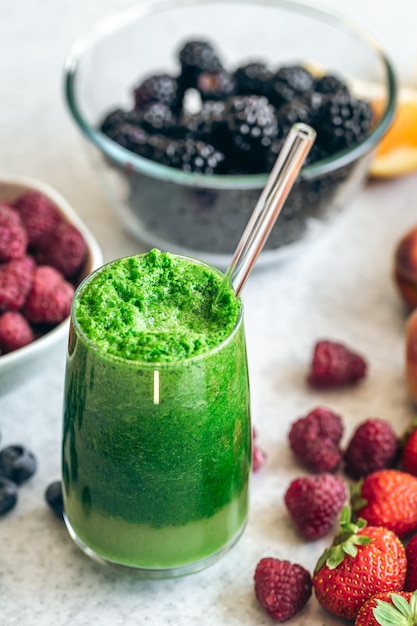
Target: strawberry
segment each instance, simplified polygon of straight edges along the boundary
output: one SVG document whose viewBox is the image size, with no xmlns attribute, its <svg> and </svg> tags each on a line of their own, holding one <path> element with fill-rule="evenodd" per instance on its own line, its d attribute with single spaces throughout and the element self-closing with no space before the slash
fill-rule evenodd
<svg viewBox="0 0 417 626">
<path fill-rule="evenodd" d="M 403 470 L 417 477 L 417 425 L 416 421 L 413 421 L 412 425 L 405 434 L 403 440 L 403 445 L 400 459 L 400 463 Z"/>
<path fill-rule="evenodd" d="M 407 568 L 406 580 L 405 582 L 404 589 L 408 591 L 413 591 L 417 590 L 417 535 L 414 535 L 410 540 L 406 546 Z"/>
<path fill-rule="evenodd" d="M 378 526 L 384 526 L 396 533 L 399 537 L 403 537 L 417 529 L 417 477 L 402 471 L 391 469 L 384 469 L 369 474 L 352 489 L 351 505 L 357 515 L 366 520 L 369 525 Z"/>
<path fill-rule="evenodd" d="M 365 602 L 358 614 L 355 622 L 355 626 L 392 626 L 398 624 L 398 626 L 412 626 L 417 624 L 417 594 L 413 594 L 408 592 L 400 592 L 396 593 L 390 592 L 382 592 L 377 594 Z"/>
<path fill-rule="evenodd" d="M 313 587 L 318 602 L 331 613 L 343 618 L 353 620 L 361 607 L 369 598 L 381 591 L 399 591 L 403 589 L 406 572 L 406 559 L 404 546 L 396 535 L 390 530 L 383 527 L 367 526 L 365 521 L 361 519 L 356 523 L 351 522 L 349 509 L 345 507 L 341 516 L 340 531 L 329 548 L 325 550 L 317 563 L 313 577 Z"/>
</svg>

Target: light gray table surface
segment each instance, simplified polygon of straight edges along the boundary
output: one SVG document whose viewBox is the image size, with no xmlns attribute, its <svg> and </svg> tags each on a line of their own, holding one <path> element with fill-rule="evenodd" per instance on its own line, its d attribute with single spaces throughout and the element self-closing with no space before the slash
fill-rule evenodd
<svg viewBox="0 0 417 626">
<path fill-rule="evenodd" d="M 311 570 L 329 539 L 307 544 L 294 533 L 283 504 L 283 494 L 291 479 L 305 472 L 293 461 L 286 442 L 290 423 L 318 404 L 328 406 L 342 414 L 345 424 L 344 443 L 356 425 L 367 417 L 376 416 L 390 420 L 399 435 L 414 413 L 404 387 L 404 312 L 391 276 L 394 247 L 401 235 L 417 222 L 417 174 L 393 181 L 368 183 L 320 239 L 302 249 L 299 255 L 283 265 L 257 269 L 248 281 L 244 294 L 253 419 L 259 434 L 259 442 L 269 457 L 265 466 L 252 480 L 249 524 L 240 542 L 221 562 L 204 572 L 178 580 L 146 582 L 113 573 L 89 560 L 74 546 L 63 525 L 51 515 L 44 502 L 44 489 L 60 475 L 61 412 L 66 344 L 61 344 L 32 381 L 0 399 L 0 428 L 3 445 L 21 441 L 33 450 L 39 461 L 39 471 L 21 490 L 19 503 L 15 510 L 0 520 L 0 621 L 1 625 L 80 626 L 91 624 L 111 625 L 234 626 L 266 625 L 272 623 L 255 602 L 252 579 L 255 565 L 262 556 L 275 556 L 299 562 Z M 0 173 L 38 177 L 54 186 L 67 198 L 96 235 L 106 260 L 143 250 L 140 245 L 123 232 L 116 217 L 99 188 L 63 102 L 61 89 L 62 63 L 72 41 L 102 15 L 130 4 L 124 0 L 0 0 L 2 31 L 0 46 Z M 417 6 L 414 0 L 352 0 L 345 6 L 335 1 L 333 5 L 371 29 L 389 51 L 403 83 L 417 83 L 417 41 L 415 37 Z M 327 393 L 309 391 L 304 381 L 314 341 L 324 337 L 343 341 L 362 352 L 369 361 L 369 375 L 364 383 L 353 389 Z M 287 623 L 296 625 L 329 626 L 343 623 L 324 612 L 313 598 L 304 611 Z"/>
</svg>

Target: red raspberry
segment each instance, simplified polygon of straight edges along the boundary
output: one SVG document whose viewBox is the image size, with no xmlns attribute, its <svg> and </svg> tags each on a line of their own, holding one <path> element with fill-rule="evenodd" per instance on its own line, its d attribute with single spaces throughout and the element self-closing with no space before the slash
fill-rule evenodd
<svg viewBox="0 0 417 626">
<path fill-rule="evenodd" d="M 70 311 L 71 303 L 74 292 L 74 287 L 63 278 L 62 274 L 52 267 L 46 266 L 38 266 L 35 270 L 34 280 L 33 285 L 28 295 L 24 309 L 24 313 L 28 321 L 34 323 L 56 324 L 61 322 L 69 315 Z"/>
<path fill-rule="evenodd" d="M 0 345 L 2 352 L 10 352 L 18 349 L 30 343 L 35 339 L 34 332 L 22 314 L 15 311 L 7 311 L 0 316 Z"/>
<path fill-rule="evenodd" d="M 365 376 L 367 366 L 365 360 L 358 354 L 351 350 L 343 344 L 326 340 L 323 340 L 316 343 L 314 350 L 310 373 L 308 374 L 307 381 L 313 387 L 321 389 L 328 388 L 335 388 L 355 384 Z"/>
<path fill-rule="evenodd" d="M 290 429 L 289 436 L 290 447 L 300 463 L 312 471 L 319 472 L 331 472 L 337 469 L 342 459 L 343 455 L 339 445 L 343 432 L 342 420 L 340 416 L 329 409 L 322 407 L 316 407 L 304 417 L 300 418 L 293 423 Z"/>
<path fill-rule="evenodd" d="M 414 535 L 409 541 L 406 546 L 407 570 L 405 583 L 403 588 L 407 591 L 413 591 L 417 590 L 417 535 Z"/>
<path fill-rule="evenodd" d="M 256 442 L 257 436 L 257 432 L 255 428 L 256 427 L 252 427 L 252 470 L 255 474 L 262 466 L 266 460 L 266 453 L 260 448 Z"/>
<path fill-rule="evenodd" d="M 415 424 L 413 424 L 412 428 L 406 433 L 405 438 L 405 442 L 401 453 L 401 457 L 400 462 L 403 470 L 413 475 L 417 476 L 417 429 Z"/>
<path fill-rule="evenodd" d="M 27 295 L 33 283 L 35 263 L 32 257 L 26 255 L 21 258 L 12 260 L 6 263 L 0 264 L 0 311 L 5 309 L 14 310 L 20 309 L 24 304 Z"/>
<path fill-rule="evenodd" d="M 8 261 L 12 259 L 16 259 L 21 257 L 25 254 L 28 240 L 26 231 L 18 213 L 9 205 L 2 203 L 0 205 L 0 261 Z"/>
<path fill-rule="evenodd" d="M 13 204 L 19 214 L 27 232 L 30 247 L 34 247 L 41 237 L 55 228 L 61 220 L 61 216 L 56 207 L 52 204 L 48 198 L 41 193 L 36 191 L 29 191 L 18 198 Z"/>
<path fill-rule="evenodd" d="M 389 422 L 378 418 L 369 418 L 358 426 L 354 432 L 348 444 L 344 454 L 345 471 L 352 479 L 358 479 L 378 470 L 394 467 L 397 457 L 399 442 Z"/>
<path fill-rule="evenodd" d="M 289 619 L 303 609 L 312 594 L 312 581 L 310 573 L 300 565 L 284 560 L 268 557 L 260 560 L 256 567 L 254 578 L 255 595 L 270 617 L 278 622 L 283 622 Z"/>
<path fill-rule="evenodd" d="M 289 485 L 284 498 L 285 503 L 296 528 L 303 537 L 308 540 L 316 540 L 325 536 L 332 528 L 340 512 L 347 497 L 346 487 L 342 479 L 332 474 L 325 473 L 317 476 L 311 476 L 294 479 Z"/>
<path fill-rule="evenodd" d="M 66 222 L 62 222 L 52 231 L 47 234 L 39 240 L 35 255 L 39 264 L 48 265 L 53 267 L 62 273 L 65 278 L 73 278 L 80 268 L 86 256 L 87 250 L 86 242 L 81 234 L 76 227 Z"/>
</svg>

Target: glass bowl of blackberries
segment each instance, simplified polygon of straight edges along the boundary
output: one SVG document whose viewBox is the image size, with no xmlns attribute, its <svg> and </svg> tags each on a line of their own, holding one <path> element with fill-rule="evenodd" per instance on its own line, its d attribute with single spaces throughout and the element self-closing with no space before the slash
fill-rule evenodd
<svg viewBox="0 0 417 626">
<path fill-rule="evenodd" d="M 223 268 L 227 266 L 289 130 L 295 122 L 305 122 L 317 130 L 317 138 L 260 257 L 265 263 L 283 258 L 321 230 L 346 205 L 365 180 L 374 149 L 391 124 L 395 111 L 396 85 L 393 67 L 378 44 L 358 26 L 320 9 L 285 0 L 153 0 L 102 20 L 70 49 L 65 68 L 65 94 L 70 113 L 82 133 L 105 194 L 119 214 L 123 226 L 144 245 L 193 256 Z"/>
</svg>

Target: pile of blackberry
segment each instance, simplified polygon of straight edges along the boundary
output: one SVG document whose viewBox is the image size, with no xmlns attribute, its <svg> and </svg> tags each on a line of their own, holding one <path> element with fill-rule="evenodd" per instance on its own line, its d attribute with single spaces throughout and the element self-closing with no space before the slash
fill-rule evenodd
<svg viewBox="0 0 417 626">
<path fill-rule="evenodd" d="M 372 110 L 367 102 L 355 98 L 344 83 L 336 76 L 329 74 L 317 78 L 301 65 L 290 65 L 273 69 L 262 61 L 251 61 L 231 70 L 226 68 L 212 43 L 204 40 L 192 40 L 185 43 L 178 51 L 179 73 L 175 76 L 164 73 L 152 75 L 141 81 L 132 92 L 134 106 L 129 110 L 117 109 L 107 114 L 100 124 L 100 129 L 112 140 L 138 155 L 181 170 L 206 174 L 246 174 L 267 173 L 272 168 L 283 141 L 293 123 L 300 121 L 310 124 L 317 130 L 317 140 L 308 158 L 309 164 L 357 144 L 368 134 L 373 123 Z M 190 93 L 198 97 L 198 110 L 189 110 Z"/>
</svg>

